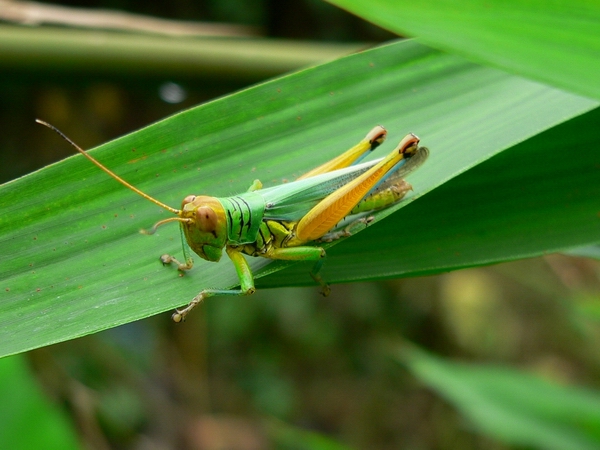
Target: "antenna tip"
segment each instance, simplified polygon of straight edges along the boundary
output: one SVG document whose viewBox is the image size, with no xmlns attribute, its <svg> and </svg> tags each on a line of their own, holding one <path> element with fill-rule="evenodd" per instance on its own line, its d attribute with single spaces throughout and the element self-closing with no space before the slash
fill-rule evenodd
<svg viewBox="0 0 600 450">
<path fill-rule="evenodd" d="M 49 128 L 53 129 L 54 127 L 48 123 L 38 118 L 36 118 L 35 121 L 37 123 L 45 126 Z"/>
</svg>

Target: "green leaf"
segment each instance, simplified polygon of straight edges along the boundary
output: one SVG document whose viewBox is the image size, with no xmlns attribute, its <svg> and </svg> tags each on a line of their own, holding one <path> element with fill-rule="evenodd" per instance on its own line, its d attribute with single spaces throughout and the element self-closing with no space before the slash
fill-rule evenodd
<svg viewBox="0 0 600 450">
<path fill-rule="evenodd" d="M 459 235 L 468 243 L 486 242 L 484 249 L 466 248 L 460 266 L 524 256 L 544 251 L 547 241 L 541 240 L 524 251 L 518 245 L 499 252 L 492 233 L 471 239 L 461 233 L 472 220 L 477 226 L 495 226 L 504 212 L 492 207 L 472 213 L 476 201 L 495 183 L 501 190 L 494 193 L 508 207 L 507 197 L 533 207 L 540 201 L 545 212 L 564 214 L 563 206 L 549 207 L 546 199 L 560 194 L 544 185 L 537 190 L 540 165 L 567 164 L 569 170 L 579 170 L 578 161 L 590 162 L 596 155 L 585 129 L 594 112 L 574 120 L 557 157 L 550 149 L 541 162 L 530 137 L 598 106 L 595 102 L 434 51 L 415 42 L 404 41 L 361 53 L 275 80 L 189 110 L 103 145 L 92 154 L 139 189 L 175 207 L 188 193 L 227 196 L 243 191 L 258 177 L 267 186 L 291 179 L 351 146 L 378 122 L 388 127 L 390 139 L 397 142 L 406 132 L 416 132 L 431 150 L 431 158 L 409 179 L 415 188 L 408 200 L 377 215 L 380 219 L 419 199 L 387 220 L 329 249 L 333 261 L 327 263 L 326 280 L 333 282 L 347 279 L 350 265 L 353 279 L 409 274 L 407 263 L 435 272 L 458 266 L 443 256 L 456 250 L 440 247 L 439 232 L 446 242 Z M 0 240 L 5 256 L 0 269 L 0 355 L 6 355 L 102 330 L 185 304 L 203 288 L 226 288 L 238 284 L 231 262 L 210 263 L 197 260 L 196 268 L 183 277 L 157 260 L 163 253 L 180 254 L 179 231 L 167 225 L 151 238 L 137 232 L 170 215 L 122 186 L 78 155 L 0 187 L 3 209 L 0 219 Z M 597 241 L 597 207 L 590 218 L 588 196 L 597 194 L 598 180 L 590 182 L 590 166 L 586 166 L 579 189 L 585 202 L 576 197 L 569 212 L 575 221 L 586 220 L 575 239 L 557 224 L 532 224 L 534 230 L 550 228 L 554 237 L 552 247 L 580 245 Z M 510 147 L 501 163 L 450 184 L 450 192 L 424 194 Z M 394 256 L 377 274 L 368 273 L 368 265 L 359 259 L 365 254 Z M 307 284 L 310 279 L 304 270 L 302 276 L 282 283 L 292 285 Z M 520 228 L 513 231 L 501 223 L 508 238 L 519 239 Z M 462 204 L 458 210 L 442 203 L 452 196 Z M 48 132 L 50 145 L 67 145 Z M 411 216 L 422 230 L 404 225 Z M 278 264 L 270 264 L 263 273 L 282 267 Z M 254 259 L 253 267 L 264 265 L 265 260 Z"/>
<path fill-rule="evenodd" d="M 600 447 L 600 392 L 578 387 L 557 385 L 535 376 L 503 367 L 473 365 L 447 362 L 424 352 L 415 347 L 404 346 L 396 352 L 396 357 L 405 364 L 414 375 L 449 401 L 466 416 L 481 431 L 509 444 L 548 449 L 595 449 Z"/>
<path fill-rule="evenodd" d="M 461 55 L 475 62 L 493 66 L 574 92 L 600 99 L 600 23 L 600 3 L 584 0 L 567 1 L 521 0 L 428 0 L 424 1 L 396 0 L 328 0 L 333 3 L 385 28 L 400 34 L 418 37 L 420 41 L 433 47 Z"/>
</svg>

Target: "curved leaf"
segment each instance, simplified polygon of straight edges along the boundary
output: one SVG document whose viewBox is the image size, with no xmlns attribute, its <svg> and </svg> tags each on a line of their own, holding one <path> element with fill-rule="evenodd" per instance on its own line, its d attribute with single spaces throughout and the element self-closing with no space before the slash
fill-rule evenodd
<svg viewBox="0 0 600 450">
<path fill-rule="evenodd" d="M 475 62 L 490 65 L 600 100 L 600 84 L 598 75 L 600 68 L 600 3 L 583 0 L 568 1 L 520 0 L 430 0 L 417 2 L 408 0 L 328 0 L 333 3 L 394 32 L 418 37 L 420 41 L 434 47 L 464 56 Z"/>
<path fill-rule="evenodd" d="M 376 123 L 384 123 L 395 141 L 411 130 L 421 136 L 423 144 L 431 148 L 431 159 L 410 178 L 415 189 L 409 200 L 379 214 L 381 219 L 418 198 L 412 207 L 425 208 L 428 224 L 443 224 L 438 199 L 428 192 L 470 168 L 548 128 L 594 108 L 597 103 L 497 71 L 477 66 L 407 40 L 355 55 L 284 77 L 178 114 L 102 146 L 92 153 L 102 162 L 136 186 L 168 204 L 177 205 L 187 193 L 227 196 L 245 190 L 257 176 L 268 186 L 296 176 L 348 148 Z M 152 238 L 137 233 L 168 214 L 124 188 L 78 155 L 0 187 L 4 211 L 0 219 L 0 241 L 5 255 L 0 272 L 0 354 L 4 355 L 87 334 L 173 308 L 184 304 L 205 287 L 227 288 L 238 282 L 229 260 L 215 264 L 197 260 L 197 268 L 180 278 L 174 269 L 162 267 L 157 256 L 180 251 L 177 227 L 164 227 Z M 441 253 L 436 242 L 412 240 L 413 229 L 400 228 L 369 242 L 369 251 L 383 249 L 399 255 L 408 238 L 415 243 L 413 258 Z M 331 249 L 332 256 L 338 247 L 349 251 L 360 234 Z M 344 273 L 326 272 L 329 282 L 344 279 Z M 67 145 L 49 134 L 52 145 Z M 306 276 L 288 283 L 294 285 L 305 283 Z M 377 277 L 395 273 L 398 269 L 387 269 Z M 477 185 L 462 192 L 482 192 Z M 398 239 L 389 240 L 392 235 L 404 237 L 398 248 Z M 281 266 L 271 263 L 265 273 Z M 579 145 L 575 134 L 570 148 Z M 490 224 L 497 217 L 487 215 Z M 254 265 L 265 264 L 256 258 Z"/>
</svg>

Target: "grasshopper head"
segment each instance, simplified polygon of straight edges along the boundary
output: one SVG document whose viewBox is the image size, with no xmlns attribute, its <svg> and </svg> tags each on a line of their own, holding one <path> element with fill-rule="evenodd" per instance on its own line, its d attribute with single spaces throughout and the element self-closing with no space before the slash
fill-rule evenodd
<svg viewBox="0 0 600 450">
<path fill-rule="evenodd" d="M 209 261 L 215 262 L 220 260 L 222 253 L 227 241 L 227 229 L 226 214 L 224 209 L 220 202 L 214 197 L 189 195 L 183 200 L 180 215 L 181 218 L 192 219 L 186 222 L 182 222 L 187 241 L 192 250 L 201 257 Z"/>
</svg>

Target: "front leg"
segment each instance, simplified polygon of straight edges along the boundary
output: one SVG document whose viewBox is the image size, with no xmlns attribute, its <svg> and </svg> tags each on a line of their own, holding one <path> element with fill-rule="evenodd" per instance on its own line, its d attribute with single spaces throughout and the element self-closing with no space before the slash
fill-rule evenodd
<svg viewBox="0 0 600 450">
<path fill-rule="evenodd" d="M 168 254 L 164 254 L 160 256 L 160 260 L 163 265 L 168 265 L 173 262 L 177 265 L 177 269 L 182 272 L 192 269 L 194 263 L 191 257 L 187 259 L 185 263 L 181 262 L 174 257 Z"/>
<path fill-rule="evenodd" d="M 191 311 L 206 298 L 218 295 L 249 295 L 254 293 L 255 289 L 252 272 L 247 262 L 241 252 L 235 247 L 227 246 L 226 251 L 233 263 L 240 281 L 240 289 L 225 290 L 213 289 L 207 289 L 202 291 L 196 296 L 192 300 L 185 308 L 176 310 L 172 316 L 172 320 L 178 323 L 184 321 L 187 315 Z"/>
<path fill-rule="evenodd" d="M 179 260 L 172 256 L 168 254 L 164 254 L 160 256 L 160 260 L 164 265 L 168 265 L 172 262 L 176 264 L 178 269 L 181 273 L 182 276 L 184 272 L 193 269 L 194 262 L 189 250 L 189 248 L 186 242 L 184 231 L 182 226 L 180 226 L 180 232 L 182 248 L 183 254 L 185 259 L 185 263 L 180 262 Z"/>
</svg>

